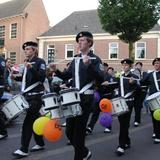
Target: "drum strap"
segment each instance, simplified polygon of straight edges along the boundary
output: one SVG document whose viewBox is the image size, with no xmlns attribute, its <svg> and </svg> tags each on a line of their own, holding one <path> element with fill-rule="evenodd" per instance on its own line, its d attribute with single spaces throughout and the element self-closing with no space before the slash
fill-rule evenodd
<svg viewBox="0 0 160 160">
<path fill-rule="evenodd" d="M 124 91 L 123 80 L 123 76 L 120 76 L 120 86 L 121 96 L 124 97 Z"/>
<path fill-rule="evenodd" d="M 88 90 L 93 84 L 93 82 L 91 82 L 87 84 L 79 91 L 79 94 L 81 94 Z"/>
<path fill-rule="evenodd" d="M 22 84 L 21 91 L 23 92 L 25 90 L 26 80 L 27 68 L 25 66 L 23 75 L 22 80 Z"/>
<path fill-rule="evenodd" d="M 80 85 L 79 76 L 79 68 L 80 58 L 76 58 L 78 59 L 75 59 L 75 87 L 78 89 L 80 89 Z"/>
<path fill-rule="evenodd" d="M 124 90 L 124 86 L 123 81 L 124 77 L 122 75 L 120 78 L 120 85 L 121 97 L 127 98 L 132 95 L 134 91 L 130 92 L 125 95 Z"/>
<path fill-rule="evenodd" d="M 41 82 L 37 82 L 28 87 L 22 92 L 25 93 L 29 91 L 34 88 L 40 84 L 41 84 Z"/>
<path fill-rule="evenodd" d="M 160 91 L 159 88 L 159 86 L 157 80 L 156 72 L 153 72 L 153 75 L 154 81 L 157 91 Z"/>
</svg>

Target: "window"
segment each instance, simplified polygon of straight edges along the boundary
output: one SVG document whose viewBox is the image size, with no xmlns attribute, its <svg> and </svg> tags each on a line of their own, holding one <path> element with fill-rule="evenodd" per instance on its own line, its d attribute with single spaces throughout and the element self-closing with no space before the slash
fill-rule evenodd
<svg viewBox="0 0 160 160">
<path fill-rule="evenodd" d="M 0 26 L 0 39 L 4 39 L 5 35 L 5 26 Z"/>
<path fill-rule="evenodd" d="M 55 53 L 55 49 L 54 45 L 48 45 L 47 49 L 48 59 L 48 64 L 52 62 L 54 62 Z"/>
<path fill-rule="evenodd" d="M 11 31 L 10 35 L 11 39 L 13 38 L 17 38 L 17 23 L 13 23 L 15 24 L 11 24 Z"/>
<path fill-rule="evenodd" d="M 12 62 L 15 63 L 16 63 L 16 52 L 10 52 L 10 57 Z"/>
<path fill-rule="evenodd" d="M 111 42 L 113 43 L 109 43 L 109 59 L 117 59 L 118 57 L 118 43 L 116 42 Z"/>
<path fill-rule="evenodd" d="M 66 44 L 65 47 L 65 58 L 68 59 L 72 59 L 74 56 L 74 45 L 72 44 Z"/>
<path fill-rule="evenodd" d="M 138 59 L 142 59 L 146 58 L 146 42 L 137 42 L 135 46 L 135 58 Z"/>
</svg>

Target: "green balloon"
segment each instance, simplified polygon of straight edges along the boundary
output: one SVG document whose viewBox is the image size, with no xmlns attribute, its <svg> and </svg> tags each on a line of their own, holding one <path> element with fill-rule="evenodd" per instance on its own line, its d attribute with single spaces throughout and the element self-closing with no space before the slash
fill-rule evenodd
<svg viewBox="0 0 160 160">
<path fill-rule="evenodd" d="M 158 121 L 160 121 L 160 109 L 156 109 L 153 114 L 154 119 Z"/>
</svg>

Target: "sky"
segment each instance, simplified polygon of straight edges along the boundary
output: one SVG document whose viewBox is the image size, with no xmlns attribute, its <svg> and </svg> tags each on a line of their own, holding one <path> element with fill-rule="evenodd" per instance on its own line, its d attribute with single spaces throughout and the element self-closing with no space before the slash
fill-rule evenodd
<svg viewBox="0 0 160 160">
<path fill-rule="evenodd" d="M 76 11 L 87 10 L 96 9 L 98 6 L 98 0 L 42 0 L 44 4 L 50 23 L 50 26 L 52 26 L 56 24 L 65 18 L 73 12 Z M 0 3 L 6 2 L 11 0 L 0 0 Z"/>
<path fill-rule="evenodd" d="M 98 0 L 42 0 L 44 4 L 50 23 L 50 26 L 52 26 L 56 24 L 72 13 L 72 12 L 77 11 L 87 10 L 96 9 L 98 6 Z M 0 4 L 1 3 L 8 1 L 12 1 L 10 0 L 0 0 Z"/>
<path fill-rule="evenodd" d="M 72 13 L 72 12 L 77 11 L 85 10 L 96 9 L 98 6 L 98 0 L 43 0 L 43 2 L 45 6 L 48 17 L 50 21 L 50 25 L 52 26 L 56 24 Z"/>
</svg>

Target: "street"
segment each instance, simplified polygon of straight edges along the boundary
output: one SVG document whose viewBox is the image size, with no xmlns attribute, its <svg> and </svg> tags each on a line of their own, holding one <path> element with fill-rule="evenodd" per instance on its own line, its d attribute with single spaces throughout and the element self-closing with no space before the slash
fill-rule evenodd
<svg viewBox="0 0 160 160">
<path fill-rule="evenodd" d="M 115 160 L 119 159 L 128 160 L 150 160 L 159 157 L 160 144 L 153 144 L 152 133 L 152 127 L 151 118 L 149 114 L 143 108 L 142 115 L 142 124 L 138 127 L 134 127 L 133 124 L 134 112 L 132 116 L 130 128 L 131 148 L 126 150 L 125 155 L 119 157 L 115 154 L 115 150 L 118 144 L 118 136 L 119 126 L 118 121 L 116 117 L 114 117 L 112 128 L 112 133 L 103 133 L 103 129 L 97 121 L 97 123 L 94 130 L 92 135 L 88 135 L 86 138 L 86 143 L 89 148 L 92 152 L 92 156 L 91 160 Z M 63 136 L 60 141 L 54 142 L 50 142 L 45 140 L 46 143 L 45 150 L 36 152 L 29 153 L 29 156 L 22 159 L 27 160 L 73 160 L 73 150 L 72 146 L 66 145 L 67 139 L 63 131 Z M 21 130 L 24 114 L 22 114 L 8 126 L 8 138 L 0 141 L 0 156 L 1 154 L 0 160 L 11 160 L 15 158 L 12 155 L 13 151 L 14 151 L 20 147 Z M 34 141 L 32 139 L 30 146 L 31 148 L 34 144 Z"/>
</svg>

